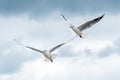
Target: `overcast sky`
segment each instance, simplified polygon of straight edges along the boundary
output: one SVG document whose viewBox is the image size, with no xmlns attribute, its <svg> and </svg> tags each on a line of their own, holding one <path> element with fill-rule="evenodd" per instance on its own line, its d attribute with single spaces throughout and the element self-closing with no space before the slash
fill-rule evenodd
<svg viewBox="0 0 120 80">
<path fill-rule="evenodd" d="M 0 80 L 120 80 L 120 36 L 120 10 L 119 12 L 120 4 L 120 0 L 51 0 L 53 1 L 47 0 L 0 0 L 0 37 L 1 35 L 0 42 Z M 66 24 L 60 15 L 63 14 L 65 15 L 69 22 L 75 26 L 78 26 L 83 23 L 87 21 L 95 18 L 105 13 L 105 15 L 103 19 L 92 27 L 84 31 L 85 35 L 85 38 L 81 39 L 79 37 L 75 39 L 69 43 L 63 46 L 54 52 L 57 56 L 53 63 L 47 62 L 44 61 L 44 57 L 41 54 L 28 49 L 16 43 L 13 39 L 16 39 L 27 45 L 41 50 L 48 49 L 48 50 L 60 43 L 67 41 L 75 36 L 74 32 L 70 29 L 68 24 Z"/>
</svg>

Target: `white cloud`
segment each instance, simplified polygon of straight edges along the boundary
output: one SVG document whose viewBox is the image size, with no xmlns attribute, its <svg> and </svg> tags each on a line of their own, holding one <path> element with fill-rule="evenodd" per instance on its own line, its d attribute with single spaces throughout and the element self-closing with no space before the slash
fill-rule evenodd
<svg viewBox="0 0 120 80">
<path fill-rule="evenodd" d="M 3 54 L 6 56 L 8 56 L 6 61 L 10 61 L 13 65 L 11 66 L 15 66 L 14 61 L 18 60 L 18 64 L 20 64 L 19 69 L 17 67 L 17 72 L 15 72 L 8 74 L 1 74 L 0 76 L 0 80 L 81 80 L 79 79 L 86 80 L 113 80 L 117 77 L 117 79 L 120 79 L 119 74 L 120 67 L 119 63 L 118 65 L 120 56 L 116 54 L 111 54 L 111 55 L 104 58 L 99 58 L 98 56 L 94 56 L 94 53 L 93 55 L 89 57 L 83 55 L 87 52 L 88 53 L 98 52 L 103 50 L 103 49 L 107 50 L 106 47 L 114 45 L 113 41 L 118 39 L 119 37 L 119 23 L 120 15 L 115 16 L 113 15 L 106 14 L 106 15 L 101 22 L 100 22 L 90 29 L 86 30 L 84 33 L 88 34 L 87 35 L 84 39 L 80 39 L 78 38 L 66 45 L 61 49 L 60 48 L 58 52 L 62 52 L 62 56 L 66 53 L 67 55 L 65 58 L 58 56 L 54 63 L 44 62 L 43 60 L 43 56 L 41 59 L 41 55 L 37 54 L 35 56 L 31 54 L 37 53 L 36 52 L 29 50 L 23 48 L 14 42 L 13 39 L 16 38 L 22 42 L 31 46 L 35 47 L 39 49 L 45 49 L 45 48 L 49 49 L 53 47 L 55 45 L 68 40 L 73 37 L 74 37 L 74 34 L 67 24 L 66 25 L 60 16 L 60 13 L 54 12 L 55 13 L 49 15 L 44 19 L 34 20 L 30 19 L 25 15 L 17 17 L 6 18 L 0 17 L 0 25 L 1 29 L 0 32 L 1 40 L 0 44 L 1 44 L 0 48 L 2 52 L 3 53 L 0 53 L 2 56 L 1 61 L 3 61 L 0 65 L 7 64 L 7 63 L 8 62 L 4 63 Z M 91 15 L 91 17 L 85 16 L 79 15 L 81 16 L 76 15 L 78 16 L 74 16 L 70 17 L 70 22 L 76 26 L 89 19 L 96 17 L 96 16 Z M 69 54 L 68 48 L 70 48 L 72 53 L 69 55 L 74 54 L 78 56 L 71 57 L 67 57 Z M 66 48 L 65 46 L 69 46 L 67 45 L 71 46 Z M 119 47 L 119 44 L 115 46 Z M 9 58 L 10 56 L 11 54 L 11 58 Z M 109 49 L 114 48 L 112 47 Z M 5 66 L 8 67 L 9 69 L 9 66 Z M 115 49 L 116 50 L 120 48 Z M 115 27 L 112 26 L 114 25 Z"/>
<path fill-rule="evenodd" d="M 44 62 L 41 60 L 40 59 L 24 63 L 22 67 L 19 71 L 18 73 L 0 76 L 0 79 L 3 80 L 35 80 L 67 80 L 74 80 L 74 79 L 78 80 L 82 79 L 83 80 L 102 80 L 114 80 L 114 79 L 118 80 L 120 79 L 119 75 L 120 71 L 120 66 L 119 62 L 120 60 L 120 56 L 116 55 L 112 55 L 106 58 L 95 58 L 91 57 L 87 58 L 85 57 L 80 59 L 76 61 L 72 61 L 75 59 L 71 58 L 57 58 L 55 62 L 54 63 Z"/>
</svg>

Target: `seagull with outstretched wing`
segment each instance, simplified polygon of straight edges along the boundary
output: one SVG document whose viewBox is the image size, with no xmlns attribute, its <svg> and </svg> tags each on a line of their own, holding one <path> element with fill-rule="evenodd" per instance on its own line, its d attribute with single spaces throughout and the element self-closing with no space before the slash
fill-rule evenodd
<svg viewBox="0 0 120 80">
<path fill-rule="evenodd" d="M 103 18 L 105 14 L 101 15 L 103 16 L 99 16 L 99 17 L 86 22 L 83 24 L 77 27 L 74 26 L 70 24 L 70 28 L 72 28 L 72 29 L 81 39 L 83 36 L 83 35 L 82 31 L 88 28 L 89 28 L 98 22 Z M 66 22 L 67 22 L 67 20 L 63 14 L 61 15 Z"/>
<path fill-rule="evenodd" d="M 42 53 L 44 56 L 46 61 L 48 61 L 48 60 L 52 62 L 53 62 L 53 59 L 55 59 L 55 54 L 51 54 L 51 53 L 65 44 L 67 43 L 62 43 L 56 46 L 49 50 L 43 50 L 43 51 L 32 47 L 28 46 L 25 45 L 20 43 L 19 41 L 15 40 L 16 42 L 25 47 L 38 52 Z"/>
</svg>

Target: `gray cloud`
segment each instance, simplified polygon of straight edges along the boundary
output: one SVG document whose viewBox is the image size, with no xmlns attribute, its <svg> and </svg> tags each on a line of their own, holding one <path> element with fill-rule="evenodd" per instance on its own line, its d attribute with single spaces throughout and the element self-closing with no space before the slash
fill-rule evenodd
<svg viewBox="0 0 120 80">
<path fill-rule="evenodd" d="M 115 51 L 113 47 L 110 47 L 108 46 L 102 50 L 98 53 L 98 56 L 102 58 L 110 56 L 110 55 L 115 53 Z"/>
<path fill-rule="evenodd" d="M 120 39 L 118 39 L 114 41 L 112 45 L 114 46 L 107 46 L 101 50 L 96 52 L 94 52 L 90 49 L 84 49 L 84 54 L 85 52 L 86 56 L 92 56 L 97 54 L 98 57 L 103 58 L 107 57 L 113 54 L 120 54 L 120 46 L 119 42 L 120 44 Z"/>
<path fill-rule="evenodd" d="M 90 57 L 90 56 L 94 55 L 92 51 L 90 50 L 92 49 L 86 49 L 88 48 L 84 49 L 84 54 L 85 52 L 86 56 Z"/>
<path fill-rule="evenodd" d="M 99 57 L 106 57 L 112 54 L 120 54 L 120 39 L 118 39 L 113 42 L 113 46 L 108 46 L 101 51 L 99 53 Z"/>
<path fill-rule="evenodd" d="M 92 0 L 92 2 L 89 0 L 72 0 L 68 1 L 62 0 L 51 0 L 53 1 L 47 0 L 0 0 L 0 14 L 3 15 L 11 15 L 22 14 L 27 13 L 33 16 L 43 15 L 48 14 L 55 10 L 60 10 L 64 12 L 65 13 L 73 13 L 71 14 L 76 13 L 74 14 L 81 12 L 79 13 L 84 13 L 88 14 L 88 12 L 91 13 L 91 12 L 93 13 L 98 12 L 102 12 L 100 11 L 107 12 L 105 11 L 113 13 L 114 12 L 119 12 L 118 8 L 120 7 L 119 2 L 120 4 L 120 1 L 116 0 L 99 0 L 101 1 L 96 0 Z"/>
<path fill-rule="evenodd" d="M 12 39 L 17 38 L 24 42 L 28 41 L 32 42 L 27 44 L 32 44 L 32 43 L 36 44 L 36 41 L 38 41 L 44 44 L 44 45 L 48 45 L 50 47 L 62 42 L 70 39 L 74 34 L 73 34 L 71 30 L 71 33 L 69 28 L 61 24 L 60 20 L 59 20 L 55 18 L 57 17 L 53 18 L 55 16 L 52 16 L 45 19 L 43 21 L 37 22 L 30 20 L 26 19 L 26 17 L 24 21 L 24 18 L 19 20 L 19 17 L 17 17 L 14 19 L 5 19 L 2 23 L 2 18 L 1 20 L 1 24 L 0 24 L 2 27 L 0 31 L 1 32 L 0 37 L 1 35 L 0 46 L 0 52 L 1 50 L 0 57 L 0 73 L 13 73 L 19 70 L 19 69 L 23 63 L 30 60 L 35 59 L 37 58 L 39 54 L 36 56 L 25 54 L 30 52 L 26 52 L 27 50 L 20 49 L 22 50 L 20 50 L 15 48 L 16 46 L 16 44 L 11 43 L 11 40 L 14 40 Z M 107 57 L 109 54 L 110 56 L 113 51 L 118 52 L 120 50 L 119 45 L 119 40 L 115 41 L 114 45 L 117 46 L 115 50 L 114 48 L 109 46 L 105 48 L 99 52 L 98 51 L 99 57 Z M 76 54 L 78 54 L 71 50 L 71 47 L 67 45 L 68 46 L 62 46 L 64 47 L 59 50 L 59 56 L 57 57 L 62 56 L 63 58 L 63 56 L 67 57 L 76 56 Z M 91 56 L 95 54 L 89 48 L 88 47 L 85 51 L 86 56 Z M 44 47 L 47 48 L 48 50 L 48 47 Z M 37 46 L 40 44 L 36 45 Z M 79 21 L 78 19 L 77 21 Z M 108 31 L 104 31 L 106 32 Z M 103 33 L 105 34 L 107 33 Z M 17 46 L 18 48 L 18 45 Z M 6 52 L 7 51 L 9 52 Z"/>
<path fill-rule="evenodd" d="M 0 74 L 9 74 L 17 72 L 21 67 L 23 62 L 24 62 L 35 59 L 36 57 L 37 59 L 37 54 L 36 56 L 30 55 L 20 54 L 20 52 L 18 52 L 15 54 L 1 55 L 0 56 Z M 23 53 L 22 51 L 21 53 Z"/>
<path fill-rule="evenodd" d="M 38 55 L 36 54 L 37 55 L 32 55 L 32 53 L 27 51 L 27 49 L 25 52 L 24 48 L 22 49 L 21 50 L 19 46 L 18 48 L 14 46 L 16 45 L 15 44 L 9 41 L 10 42 L 6 42 L 6 45 L 4 41 L 4 45 L 1 45 L 0 48 L 1 51 L 0 56 L 0 74 L 6 74 L 13 73 L 17 72 L 22 65 L 22 63 L 27 61 L 35 59 L 39 57 L 39 53 Z"/>
<path fill-rule="evenodd" d="M 72 47 L 71 47 L 67 45 L 68 46 L 62 46 L 64 47 L 59 50 L 59 54 L 57 54 L 61 57 L 71 57 L 76 56 L 76 55 L 72 49 Z"/>
</svg>

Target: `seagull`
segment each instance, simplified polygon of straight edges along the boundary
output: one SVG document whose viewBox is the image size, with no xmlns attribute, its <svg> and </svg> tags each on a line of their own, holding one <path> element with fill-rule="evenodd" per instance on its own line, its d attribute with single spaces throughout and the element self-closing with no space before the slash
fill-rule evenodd
<svg viewBox="0 0 120 80">
<path fill-rule="evenodd" d="M 65 44 L 67 43 L 62 43 L 56 46 L 49 50 L 41 50 L 28 46 L 25 45 L 21 43 L 15 39 L 16 42 L 23 46 L 32 50 L 40 53 L 44 55 L 45 59 L 45 61 L 49 61 L 53 62 L 53 59 L 55 59 L 56 54 L 51 54 L 51 53 Z"/>
<path fill-rule="evenodd" d="M 88 21 L 81 25 L 77 27 L 74 26 L 70 24 L 69 23 L 70 27 L 70 29 L 71 27 L 73 31 L 81 38 L 83 38 L 83 34 L 82 31 L 88 28 L 89 28 L 98 22 L 103 18 L 105 14 L 103 14 L 103 15 L 96 18 Z M 67 22 L 67 20 L 63 14 L 61 15 L 66 22 Z"/>
</svg>

